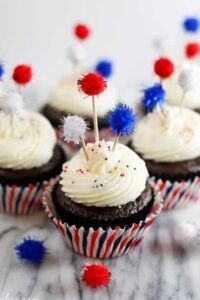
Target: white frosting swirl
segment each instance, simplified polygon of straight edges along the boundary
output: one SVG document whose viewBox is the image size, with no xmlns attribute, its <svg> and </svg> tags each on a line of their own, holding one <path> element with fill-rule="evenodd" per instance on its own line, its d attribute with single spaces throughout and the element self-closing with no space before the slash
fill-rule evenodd
<svg viewBox="0 0 200 300">
<path fill-rule="evenodd" d="M 200 67 L 197 65 L 193 65 L 184 63 L 183 66 L 177 68 L 177 71 L 168 79 L 163 81 L 163 85 L 166 92 L 166 98 L 168 103 L 174 105 L 180 105 L 183 92 L 183 91 L 178 82 L 178 79 L 180 74 L 182 70 L 189 67 L 189 68 L 193 68 L 197 79 L 198 77 L 200 81 Z M 184 97 L 184 106 L 192 109 L 196 109 L 200 108 L 200 85 L 198 85 L 192 90 L 187 92 Z"/>
<path fill-rule="evenodd" d="M 75 202 L 88 206 L 97 206 L 101 207 L 108 206 L 119 206 L 135 200 L 145 189 L 148 173 L 144 161 L 140 159 L 138 155 L 124 145 L 118 143 L 115 150 L 116 151 L 112 152 L 112 143 L 110 142 L 101 141 L 99 144 L 88 144 L 87 148 L 89 155 L 89 162 L 86 162 L 82 148 L 79 153 L 68 162 L 64 164 L 60 182 L 63 192 Z"/>
<path fill-rule="evenodd" d="M 68 113 L 88 116 L 92 118 L 92 106 L 89 98 L 84 99 L 84 95 L 79 92 L 77 86 L 77 80 L 82 76 L 79 74 L 74 74 L 73 76 L 63 79 L 58 86 L 56 86 L 50 95 L 49 105 L 60 111 L 68 112 Z M 108 111 L 112 109 L 118 102 L 116 90 L 113 86 L 109 84 L 104 93 L 98 96 L 96 100 L 96 104 L 98 116 L 104 117 Z"/>
<path fill-rule="evenodd" d="M 161 120 L 158 113 L 155 110 L 142 118 L 138 123 L 135 129 L 135 133 L 133 139 L 133 145 L 138 153 L 140 153 L 145 159 L 149 159 L 158 162 L 176 162 L 194 159 L 200 156 L 200 115 L 192 110 L 175 106 L 165 106 L 165 118 Z"/>
<path fill-rule="evenodd" d="M 0 167 L 5 169 L 9 168 L 16 169 L 29 169 L 35 167 L 39 167 L 48 162 L 52 157 L 54 148 L 56 144 L 56 138 L 55 133 L 53 129 L 48 120 L 38 113 L 29 111 L 22 111 L 17 115 L 7 115 L 0 110 Z"/>
</svg>

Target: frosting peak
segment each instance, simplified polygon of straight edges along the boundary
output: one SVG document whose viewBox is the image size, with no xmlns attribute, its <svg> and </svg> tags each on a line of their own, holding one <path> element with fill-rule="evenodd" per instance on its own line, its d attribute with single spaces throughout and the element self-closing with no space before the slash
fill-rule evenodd
<svg viewBox="0 0 200 300">
<path fill-rule="evenodd" d="M 64 165 L 60 182 L 63 192 L 74 201 L 89 206 L 97 206 L 101 207 L 106 206 L 119 206 L 135 200 L 144 191 L 148 174 L 144 161 L 135 153 L 123 144 L 117 144 L 115 151 L 112 153 L 112 147 L 113 143 L 102 141 L 95 144 L 88 144 L 87 148 L 89 156 L 89 160 L 87 163 L 82 148 L 77 155 Z"/>
<path fill-rule="evenodd" d="M 162 122 L 156 110 L 146 115 L 138 122 L 133 139 L 133 145 L 137 152 L 141 154 L 145 159 L 149 159 L 158 162 L 176 162 L 194 159 L 200 156 L 200 118 L 199 114 L 189 109 L 175 106 L 165 106 L 165 116 Z"/>
</svg>

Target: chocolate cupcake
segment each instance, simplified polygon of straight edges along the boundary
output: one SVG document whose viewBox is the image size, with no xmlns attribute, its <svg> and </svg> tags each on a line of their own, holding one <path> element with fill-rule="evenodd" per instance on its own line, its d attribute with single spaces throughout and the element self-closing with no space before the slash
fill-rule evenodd
<svg viewBox="0 0 200 300">
<path fill-rule="evenodd" d="M 141 241 L 146 228 L 149 226 L 161 211 L 162 203 L 159 196 L 148 183 L 148 173 L 144 161 L 126 146 L 118 143 L 114 153 L 112 152 L 113 143 L 109 142 L 101 141 L 93 144 L 87 144 L 86 148 L 89 156 L 89 161 L 86 161 L 82 148 L 69 162 L 65 163 L 59 180 L 50 188 L 45 191 L 43 198 L 43 203 L 47 214 L 56 225 L 65 238 L 68 244 L 72 249 L 80 254 L 92 257 L 106 258 L 118 256 L 129 252 Z"/>
<path fill-rule="evenodd" d="M 4 97 L 0 97 L 0 106 L 2 110 L 0 112 L 0 172 L 0 211 L 15 215 L 32 213 L 40 209 L 41 205 L 41 195 L 44 188 L 50 181 L 60 173 L 63 163 L 66 158 L 64 152 L 61 147 L 56 144 L 56 138 L 55 133 L 48 120 L 38 113 L 25 110 L 22 109 L 23 102 L 21 96 L 16 93 L 5 93 Z"/>
<path fill-rule="evenodd" d="M 189 203 L 194 202 L 200 199 L 200 135 L 199 131 L 200 127 L 200 118 L 199 114 L 187 108 L 182 107 L 165 105 L 162 112 L 155 109 L 151 112 L 150 112 L 139 121 L 135 129 L 135 133 L 131 142 L 130 147 L 139 154 L 145 161 L 152 180 L 160 189 L 165 202 L 164 209 L 171 209 L 183 207 Z"/>
</svg>

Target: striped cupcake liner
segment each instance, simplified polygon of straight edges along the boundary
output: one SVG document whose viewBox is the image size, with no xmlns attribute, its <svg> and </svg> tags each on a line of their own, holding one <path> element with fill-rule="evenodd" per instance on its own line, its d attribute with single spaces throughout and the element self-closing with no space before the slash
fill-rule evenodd
<svg viewBox="0 0 200 300">
<path fill-rule="evenodd" d="M 41 210 L 42 204 L 41 206 L 42 193 L 46 187 L 49 183 L 50 182 L 45 181 L 43 182 L 39 182 L 35 184 L 30 184 L 22 186 L 12 185 L 6 185 L 0 184 L 0 212 L 6 213 L 12 215 L 25 215 L 37 212 L 37 211 Z"/>
<path fill-rule="evenodd" d="M 172 182 L 168 180 L 165 181 L 161 179 L 157 179 L 157 181 L 153 176 L 150 180 L 151 184 L 152 184 L 156 185 L 154 186 L 159 189 L 161 193 L 161 197 L 162 197 L 164 201 L 164 205 L 163 210 L 171 210 L 179 208 L 183 208 L 192 203 L 194 203 L 200 200 L 200 177 L 196 176 L 195 178 L 187 180 L 178 181 Z"/>
<path fill-rule="evenodd" d="M 43 204 L 46 215 L 50 218 L 57 228 L 62 235 L 68 246 L 74 251 L 81 255 L 94 258 L 102 258 L 100 259 L 113 258 L 131 252 L 142 240 L 145 234 L 149 229 L 152 224 L 162 210 L 163 202 L 160 196 L 160 193 L 156 192 L 154 193 L 155 199 L 154 204 L 146 219 L 138 224 L 134 223 L 131 227 L 127 228 L 123 228 L 116 226 L 113 230 L 110 226 L 106 229 L 101 228 L 95 229 L 91 227 L 88 230 L 83 227 L 78 228 L 74 225 L 70 225 L 62 222 L 56 214 L 52 202 L 52 193 L 53 185 L 50 185 L 43 194 Z"/>
</svg>

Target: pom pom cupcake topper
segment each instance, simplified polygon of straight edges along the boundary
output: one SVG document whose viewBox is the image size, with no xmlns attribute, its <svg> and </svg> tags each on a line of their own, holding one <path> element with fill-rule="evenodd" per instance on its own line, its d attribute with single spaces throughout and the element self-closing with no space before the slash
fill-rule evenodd
<svg viewBox="0 0 200 300">
<path fill-rule="evenodd" d="M 154 68 L 155 74 L 159 76 L 161 80 L 169 78 L 173 73 L 174 71 L 174 65 L 172 61 L 168 58 L 166 57 L 162 57 L 158 59 L 157 59 L 154 64 Z"/>
<path fill-rule="evenodd" d="M 183 25 L 183 27 L 186 32 L 195 33 L 199 30 L 199 26 L 200 24 L 198 18 L 194 17 L 188 17 L 184 20 Z"/>
<path fill-rule="evenodd" d="M 199 85 L 200 80 L 200 76 L 195 68 L 185 68 L 180 74 L 178 80 L 179 84 L 181 87 L 183 92 L 182 95 L 181 102 L 181 106 L 185 105 L 184 104 L 184 98 L 187 92 L 192 91 L 190 90 L 196 89 Z"/>
<path fill-rule="evenodd" d="M 81 23 L 77 24 L 74 28 L 74 33 L 76 37 L 80 40 L 82 40 L 82 41 L 87 39 L 90 36 L 91 32 L 91 31 L 88 25 Z"/>
<path fill-rule="evenodd" d="M 4 95 L 5 96 L 0 97 L 0 109 L 6 113 L 6 114 L 10 114 L 12 117 L 12 115 L 20 112 L 20 110 L 22 110 L 24 106 L 23 98 L 22 97 L 19 93 L 15 92 L 11 92 Z"/>
<path fill-rule="evenodd" d="M 125 136 L 130 134 L 134 131 L 133 130 L 136 120 L 136 116 L 133 112 L 132 109 L 127 106 L 127 105 L 119 103 L 111 112 L 109 112 L 108 118 L 108 122 L 112 132 L 116 134 L 113 146 L 113 152 L 115 148 L 117 143 L 120 136 Z"/>
<path fill-rule="evenodd" d="M 15 249 L 17 256 L 20 260 L 31 262 L 31 263 L 39 265 L 43 262 L 44 258 L 48 252 L 45 246 L 44 245 L 44 241 L 33 239 L 30 237 L 26 237 L 28 238 L 24 238 L 22 242 L 16 245 L 14 249 Z"/>
<path fill-rule="evenodd" d="M 95 141 L 98 142 L 99 140 L 98 124 L 96 107 L 95 102 L 95 96 L 97 96 L 106 90 L 107 84 L 103 77 L 97 73 L 89 73 L 87 74 L 77 82 L 80 90 L 88 96 L 92 96 L 93 114 L 94 129 L 95 135 Z"/>
<path fill-rule="evenodd" d="M 195 42 L 191 43 L 188 43 L 185 48 L 185 54 L 187 58 L 191 59 L 197 56 L 198 54 L 199 56 L 200 51 L 200 47 L 199 43 Z"/>
<path fill-rule="evenodd" d="M 84 152 L 87 162 L 89 159 L 89 158 L 84 140 L 87 129 L 87 125 L 83 118 L 78 116 L 69 116 L 65 118 L 64 117 L 62 129 L 63 133 L 64 140 L 68 142 L 72 142 L 76 144 L 79 144 L 81 141 L 83 148 Z"/>
<path fill-rule="evenodd" d="M 14 81 L 18 84 L 19 88 L 19 92 L 21 93 L 21 87 L 27 85 L 31 80 L 33 75 L 32 72 L 32 68 L 28 65 L 23 64 L 19 65 L 14 68 L 12 77 Z"/>
<path fill-rule="evenodd" d="M 159 104 L 159 106 L 163 104 L 164 102 L 166 93 L 165 92 L 161 84 L 157 83 L 152 86 L 148 88 L 144 89 L 144 96 L 142 100 L 143 104 L 144 107 L 146 112 L 152 112 Z"/>
<path fill-rule="evenodd" d="M 89 286 L 93 287 L 91 288 L 101 287 L 107 285 L 109 285 L 108 284 L 110 280 L 111 274 L 106 266 L 100 263 L 90 263 L 92 264 L 85 265 L 83 268 L 82 277 L 82 281 Z"/>
<path fill-rule="evenodd" d="M 108 78 L 111 76 L 112 76 L 113 70 L 113 65 L 111 61 L 107 60 L 102 60 L 98 62 L 95 68 L 95 71 L 105 78 L 107 79 Z"/>
<path fill-rule="evenodd" d="M 5 72 L 3 63 L 0 63 L 0 79 L 1 81 L 4 74 L 4 72 Z"/>
</svg>

